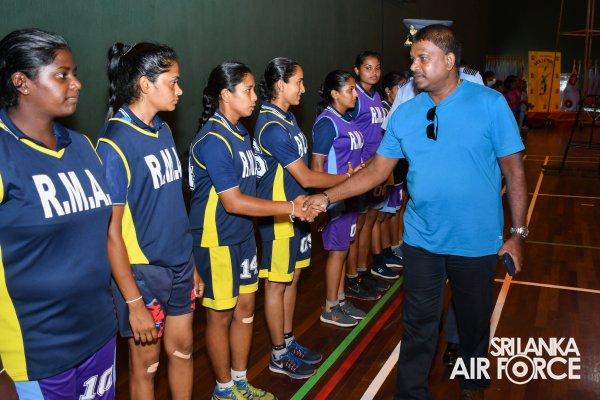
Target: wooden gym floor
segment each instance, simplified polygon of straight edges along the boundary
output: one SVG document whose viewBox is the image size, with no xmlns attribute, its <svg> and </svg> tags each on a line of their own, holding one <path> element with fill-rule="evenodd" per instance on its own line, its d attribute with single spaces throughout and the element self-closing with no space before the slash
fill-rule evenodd
<svg viewBox="0 0 600 400">
<path fill-rule="evenodd" d="M 591 149 L 572 149 L 567 160 L 567 174 L 543 173 L 542 167 L 559 165 L 569 136 L 570 126 L 530 129 L 524 158 L 530 201 L 527 218 L 531 233 L 526 242 L 524 271 L 513 279 L 507 276 L 502 266 L 498 263 L 495 287 L 496 303 L 492 320 L 492 335 L 497 337 L 526 339 L 573 338 L 580 354 L 579 379 L 533 379 L 525 384 L 515 384 L 505 377 L 496 379 L 496 360 L 491 356 L 492 385 L 486 392 L 487 400 L 572 399 L 597 399 L 600 395 L 600 268 L 600 178 L 597 173 L 600 160 L 600 151 Z M 295 334 L 301 343 L 325 354 L 318 373 L 309 380 L 300 381 L 269 372 L 270 341 L 264 320 L 262 288 L 258 291 L 253 345 L 248 376 L 254 385 L 271 391 L 281 399 L 389 399 L 393 396 L 396 363 L 402 334 L 401 309 L 403 296 L 402 276 L 378 302 L 354 302 L 358 306 L 370 311 L 366 319 L 352 329 L 331 327 L 318 321 L 324 297 L 324 267 L 326 255 L 321 246 L 320 235 L 313 234 L 313 264 L 304 272 L 300 283 L 295 322 Z M 205 316 L 202 307 L 198 306 L 194 323 L 195 342 L 194 349 L 195 374 L 194 399 L 209 399 L 215 383 L 206 352 L 204 336 Z M 459 399 L 458 381 L 450 378 L 451 370 L 443 365 L 441 359 L 446 344 L 442 331 L 430 377 L 430 382 L 433 399 Z M 129 399 L 126 343 L 120 339 L 117 350 L 117 400 Z M 166 360 L 162 359 L 156 379 L 156 399 L 169 399 L 166 373 Z M 590 131 L 586 129 L 576 133 L 578 139 L 587 140 Z M 565 372 L 561 364 L 555 364 L 555 373 Z M 451 296 L 446 292 L 446 302 Z"/>
</svg>

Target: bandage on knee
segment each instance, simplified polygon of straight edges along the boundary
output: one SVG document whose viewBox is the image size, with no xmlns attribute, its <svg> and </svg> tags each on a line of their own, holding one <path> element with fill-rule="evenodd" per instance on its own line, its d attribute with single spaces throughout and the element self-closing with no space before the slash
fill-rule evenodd
<svg viewBox="0 0 600 400">
<path fill-rule="evenodd" d="M 157 362 L 155 363 L 150 365 L 147 370 L 147 373 L 154 373 L 156 372 L 158 368 L 159 362 Z"/>
<path fill-rule="evenodd" d="M 187 360 L 190 359 L 191 355 L 192 354 L 186 354 L 179 352 L 181 351 L 175 350 L 173 353 L 174 356 L 179 358 Z"/>
<path fill-rule="evenodd" d="M 241 319 L 242 323 L 249 324 L 251 324 L 253 322 L 254 316 L 253 314 L 252 316 L 244 318 Z"/>
</svg>

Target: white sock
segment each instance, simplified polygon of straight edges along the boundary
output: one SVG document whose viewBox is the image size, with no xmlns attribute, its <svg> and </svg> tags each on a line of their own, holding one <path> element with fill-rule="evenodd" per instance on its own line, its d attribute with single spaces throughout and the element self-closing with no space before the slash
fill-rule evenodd
<svg viewBox="0 0 600 400">
<path fill-rule="evenodd" d="M 225 383 L 221 383 L 217 381 L 217 387 L 219 391 L 224 391 L 234 386 L 233 380 L 229 380 L 231 381 Z"/>
<path fill-rule="evenodd" d="M 247 370 L 242 371 L 238 371 L 231 369 L 231 375 L 233 379 L 233 381 L 239 381 L 244 380 L 246 379 L 247 371 Z"/>
</svg>

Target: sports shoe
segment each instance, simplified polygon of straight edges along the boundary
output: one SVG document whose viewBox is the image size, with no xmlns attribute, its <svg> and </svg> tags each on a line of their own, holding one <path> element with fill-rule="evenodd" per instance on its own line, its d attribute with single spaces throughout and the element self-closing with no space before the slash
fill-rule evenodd
<svg viewBox="0 0 600 400">
<path fill-rule="evenodd" d="M 394 254 L 399 258 L 402 260 L 403 258 L 402 246 L 400 245 L 396 247 L 394 247 L 391 249 Z"/>
<path fill-rule="evenodd" d="M 357 320 L 361 320 L 365 318 L 366 316 L 366 312 L 354 306 L 354 304 L 348 300 L 344 300 L 346 301 L 340 302 L 340 306 L 344 312 L 344 313 Z"/>
<path fill-rule="evenodd" d="M 234 381 L 234 385 L 241 394 L 247 399 L 277 400 L 277 398 L 271 393 L 253 386 L 249 383 L 247 379 L 242 379 L 244 380 Z"/>
<path fill-rule="evenodd" d="M 269 370 L 273 372 L 287 375 L 294 379 L 306 379 L 315 374 L 317 369 L 313 366 L 305 363 L 288 351 L 281 356 L 276 360 L 272 355 L 269 365 Z"/>
<path fill-rule="evenodd" d="M 393 271 L 384 264 L 380 264 L 378 265 L 374 265 L 371 270 L 371 274 L 381 278 L 390 280 L 394 280 L 399 278 L 399 275 Z"/>
<path fill-rule="evenodd" d="M 374 278 L 368 271 L 363 271 L 365 272 L 359 273 L 359 277 L 361 284 L 367 287 L 375 290 L 379 292 L 384 292 L 390 288 L 390 284 L 379 279 Z"/>
<path fill-rule="evenodd" d="M 377 300 L 381 298 L 381 294 L 376 290 L 369 287 L 362 283 L 360 278 L 346 278 L 345 287 L 345 296 L 351 298 L 362 300 Z"/>
<path fill-rule="evenodd" d="M 328 312 L 324 306 L 320 319 L 322 322 L 342 327 L 352 327 L 357 325 L 358 321 L 345 313 L 338 304 L 330 309 Z"/>
<path fill-rule="evenodd" d="M 383 255 L 384 262 L 388 268 L 403 268 L 402 257 L 397 256 L 394 252 L 390 250 L 386 255 L 385 251 Z"/>
<path fill-rule="evenodd" d="M 222 391 L 219 390 L 218 387 L 215 387 L 212 397 L 213 400 L 247 400 L 247 398 L 244 394 L 239 391 L 238 387 L 234 384 L 233 386 Z"/>
<path fill-rule="evenodd" d="M 322 355 L 318 352 L 301 345 L 294 338 L 287 346 L 288 351 L 292 353 L 295 357 L 307 364 L 315 364 L 319 363 L 322 359 Z"/>
</svg>

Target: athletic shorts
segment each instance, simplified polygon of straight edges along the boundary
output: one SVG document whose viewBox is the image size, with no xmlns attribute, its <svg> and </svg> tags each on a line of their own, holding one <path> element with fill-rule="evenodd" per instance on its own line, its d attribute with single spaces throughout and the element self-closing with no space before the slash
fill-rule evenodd
<svg viewBox="0 0 600 400">
<path fill-rule="evenodd" d="M 259 278 L 268 278 L 269 281 L 286 283 L 292 281 L 295 269 L 307 267 L 310 263 L 312 245 L 310 227 L 308 223 L 298 221 L 294 223 L 294 228 L 295 236 L 288 238 L 278 239 L 262 242 L 262 256 L 259 275 Z"/>
<path fill-rule="evenodd" d="M 401 182 L 400 184 L 386 187 L 386 194 L 383 207 L 379 210 L 382 212 L 390 213 L 394 214 L 401 208 L 402 204 L 402 195 L 403 185 Z"/>
<path fill-rule="evenodd" d="M 191 256 L 187 263 L 172 267 L 167 267 L 145 264 L 132 264 L 131 266 L 136 283 L 146 305 L 151 312 L 154 319 L 158 337 L 161 337 L 164 331 L 164 324 L 167 316 L 174 316 L 187 314 L 193 312 L 195 308 L 195 296 L 193 276 L 194 272 L 194 260 Z M 112 288 L 119 328 L 119 334 L 123 337 L 134 337 L 129 322 L 129 312 L 128 307 L 117 285 L 113 279 Z"/>
<path fill-rule="evenodd" d="M 354 240 L 356 232 L 356 225 L 358 217 L 358 212 L 350 211 L 334 217 L 330 211 L 330 221 L 325 227 L 322 232 L 323 245 L 324 249 L 329 251 L 334 250 L 348 250 L 352 241 Z"/>
<path fill-rule="evenodd" d="M 27 400 L 53 400 L 76 399 L 105 400 L 111 400 L 115 398 L 115 372 L 116 340 L 114 336 L 102 347 L 79 365 L 66 371 L 54 376 L 35 381 L 16 381 L 15 384 L 17 393 L 20 399 Z"/>
<path fill-rule="evenodd" d="M 217 310 L 231 309 L 235 307 L 240 293 L 252 293 L 258 291 L 258 271 L 256 242 L 254 236 L 243 242 L 235 245 L 227 246 L 203 247 L 194 246 L 193 250 L 197 268 L 205 284 L 205 289 L 202 304 L 206 307 Z"/>
</svg>

